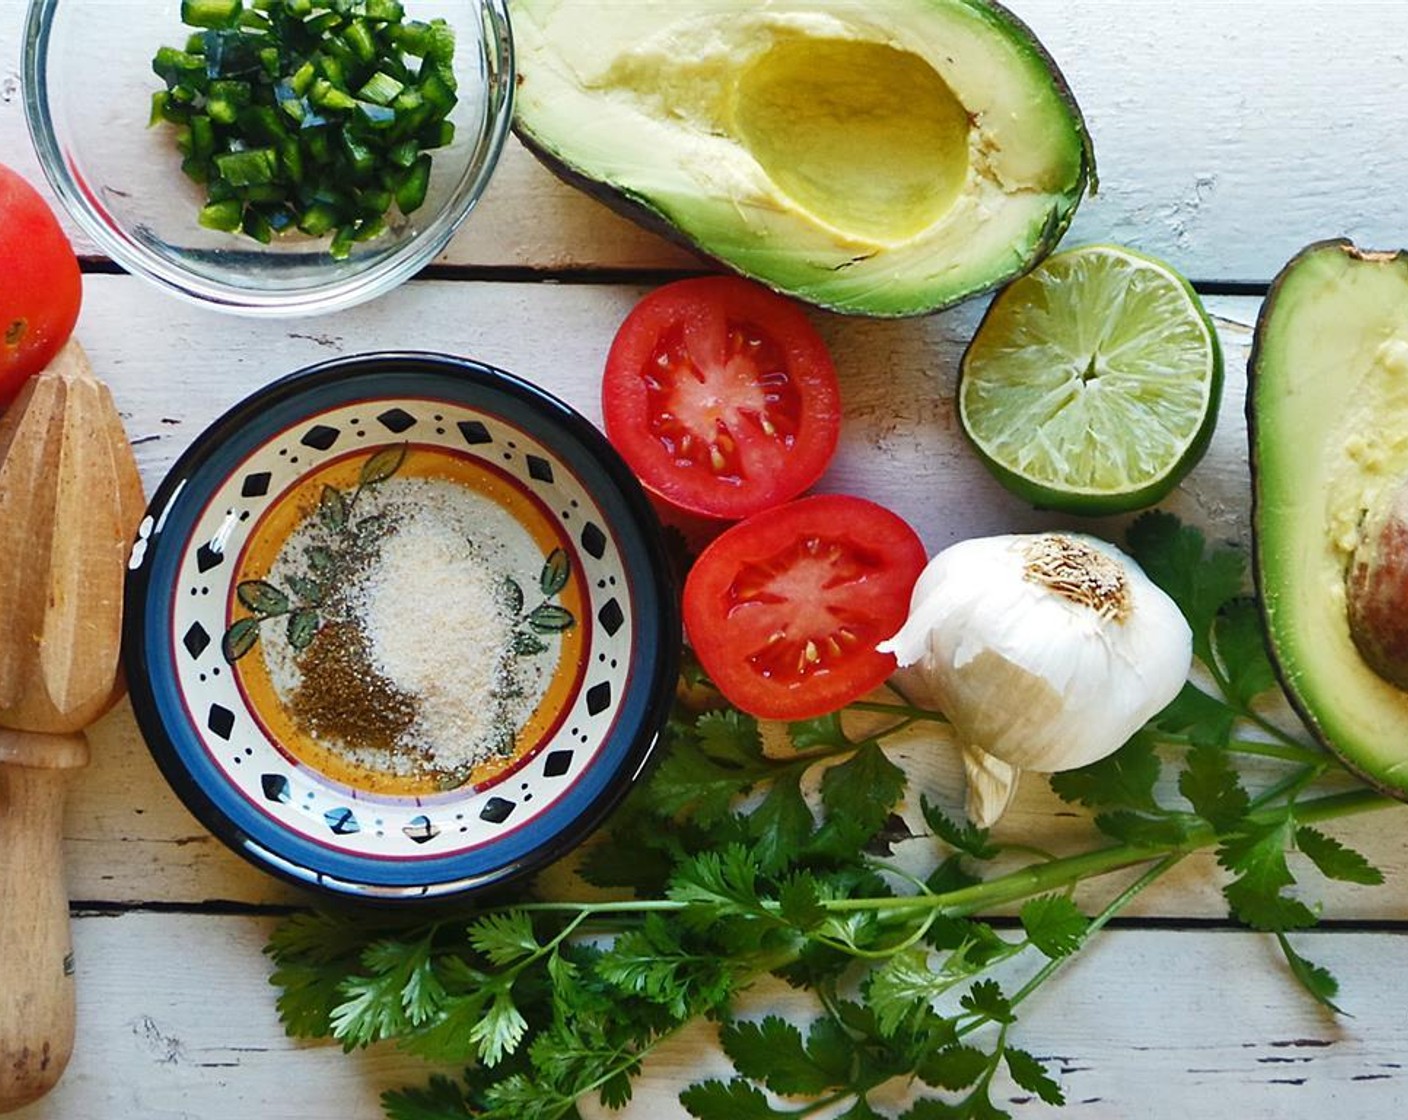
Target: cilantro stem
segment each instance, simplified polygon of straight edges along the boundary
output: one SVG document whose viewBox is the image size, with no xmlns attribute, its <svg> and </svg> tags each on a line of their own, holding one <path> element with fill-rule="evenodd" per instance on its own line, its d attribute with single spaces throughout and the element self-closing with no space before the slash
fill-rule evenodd
<svg viewBox="0 0 1408 1120">
<path fill-rule="evenodd" d="M 841 1102 L 850 1100 L 857 1095 L 852 1089 L 843 1089 L 811 1102 L 799 1109 L 779 1114 L 788 1116 L 802 1118 L 811 1116 L 824 1111 Z"/>
<path fill-rule="evenodd" d="M 847 710 L 860 711 L 897 716 L 912 722 L 924 721 L 946 724 L 951 723 L 944 714 L 936 710 L 922 708 L 912 704 L 881 701 L 854 701 L 847 705 Z"/>
<path fill-rule="evenodd" d="M 1325 769 L 1325 762 L 1314 765 L 1307 765 L 1261 792 L 1251 803 L 1251 808 L 1258 809 L 1274 802 L 1284 796 L 1293 801 L 1296 794 L 1322 775 Z"/>
<path fill-rule="evenodd" d="M 1019 989 L 1009 999 L 1010 1007 L 1015 1008 L 1039 989 L 1068 960 L 1077 954 L 1091 938 L 1141 893 L 1179 863 L 1187 853 L 1175 852 L 1166 856 L 1147 870 L 1124 890 L 1093 918 L 1081 935 L 1079 943 L 1071 953 L 1050 959 Z M 976 1022 L 960 1028 L 959 1035 L 965 1034 L 980 1025 Z"/>
<path fill-rule="evenodd" d="M 1296 738 L 1274 723 L 1249 708 L 1239 709 L 1239 714 L 1274 738 L 1278 741 L 1290 747 L 1305 749 L 1303 744 Z"/>
<path fill-rule="evenodd" d="M 871 912 L 879 915 L 927 910 L 950 916 L 965 916 L 1042 894 L 1059 891 L 1078 882 L 1173 855 L 1180 856 L 1217 844 L 1223 836 L 1209 824 L 1192 828 L 1181 841 L 1162 844 L 1120 844 L 1027 866 L 970 886 L 946 892 L 887 897 L 824 899 L 819 906 L 832 913 Z M 697 904 L 675 899 L 639 899 L 635 900 L 538 902 L 520 903 L 502 908 L 528 912 L 577 914 L 584 920 L 601 916 L 683 911 Z M 1301 823 L 1313 823 L 1401 806 L 1405 803 L 1366 788 L 1317 797 L 1297 805 L 1296 816 Z M 1269 809 L 1249 814 L 1248 821 L 1271 820 L 1283 810 Z"/>
<path fill-rule="evenodd" d="M 1120 844 L 1019 869 L 974 885 L 939 894 L 887 898 L 827 900 L 821 904 L 830 911 L 910 911 L 936 907 L 949 916 L 964 916 L 1060 889 L 1083 880 L 1172 855 L 1180 856 L 1217 844 L 1222 837 L 1210 824 L 1193 828 L 1181 842 L 1161 844 Z M 1334 819 L 1402 805 L 1404 803 L 1365 788 L 1337 794 L 1322 796 L 1296 806 L 1297 820 L 1307 823 Z M 1273 819 L 1282 810 L 1268 810 L 1250 815 L 1248 820 Z"/>
<path fill-rule="evenodd" d="M 1236 739 L 1228 741 L 1227 748 L 1232 753 L 1272 758 L 1283 761 L 1322 768 L 1330 761 L 1325 752 L 1304 746 L 1293 741 L 1284 743 L 1271 743 L 1262 741 L 1242 739 Z"/>
</svg>

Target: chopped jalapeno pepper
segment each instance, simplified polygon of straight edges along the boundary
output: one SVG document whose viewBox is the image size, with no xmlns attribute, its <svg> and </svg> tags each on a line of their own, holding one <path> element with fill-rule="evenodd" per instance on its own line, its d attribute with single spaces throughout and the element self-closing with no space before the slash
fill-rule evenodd
<svg viewBox="0 0 1408 1120">
<path fill-rule="evenodd" d="M 206 228 L 241 232 L 264 243 L 293 228 L 315 238 L 331 237 L 329 252 L 339 258 L 384 231 L 392 205 L 405 216 L 424 204 L 431 170 L 430 149 L 449 143 L 455 133 L 448 116 L 458 101 L 453 67 L 454 32 L 444 20 L 407 21 L 401 0 L 182 0 L 181 19 L 194 30 L 181 49 L 165 46 L 156 51 L 151 67 L 165 85 L 152 96 L 151 126 L 174 125 L 184 173 L 206 186 L 207 201 L 196 218 Z"/>
</svg>

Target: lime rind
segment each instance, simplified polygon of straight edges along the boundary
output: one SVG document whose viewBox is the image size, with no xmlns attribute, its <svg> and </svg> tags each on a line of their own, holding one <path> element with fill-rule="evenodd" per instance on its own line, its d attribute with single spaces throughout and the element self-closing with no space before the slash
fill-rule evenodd
<svg viewBox="0 0 1408 1120">
<path fill-rule="evenodd" d="M 1222 386 L 1222 353 L 1215 330 L 1192 286 L 1168 265 L 1119 246 L 1087 246 L 1060 252 L 1005 289 L 994 301 L 963 357 L 959 390 L 959 423 L 981 459 L 1005 487 L 1036 505 L 1075 513 L 1104 514 L 1143 508 L 1165 497 L 1200 459 L 1212 435 Z"/>
</svg>

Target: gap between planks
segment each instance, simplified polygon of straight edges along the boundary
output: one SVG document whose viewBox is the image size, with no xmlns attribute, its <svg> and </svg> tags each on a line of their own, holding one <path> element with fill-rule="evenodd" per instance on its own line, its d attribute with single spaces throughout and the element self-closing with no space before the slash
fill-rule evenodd
<svg viewBox="0 0 1408 1120">
<path fill-rule="evenodd" d="M 697 268 L 660 268 L 648 269 L 612 267 L 540 268 L 529 266 L 511 266 L 430 264 L 410 278 L 410 282 L 423 281 L 445 281 L 520 284 L 530 284 L 656 286 L 687 277 L 717 274 L 718 270 L 701 261 Z M 1270 286 L 1265 280 L 1193 280 L 1189 281 L 1199 294 L 1205 296 L 1242 296 L 1260 298 L 1265 296 Z M 80 268 L 85 275 L 129 275 L 123 267 L 106 257 L 85 256 L 79 258 Z"/>
</svg>

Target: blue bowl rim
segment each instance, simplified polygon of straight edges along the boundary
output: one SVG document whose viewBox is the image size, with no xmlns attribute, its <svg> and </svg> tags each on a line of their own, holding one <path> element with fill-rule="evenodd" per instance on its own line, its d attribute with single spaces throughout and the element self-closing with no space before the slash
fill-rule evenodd
<svg viewBox="0 0 1408 1120">
<path fill-rule="evenodd" d="M 443 353 L 407 350 L 345 355 L 296 370 L 245 397 L 207 427 L 177 459 L 151 497 L 124 588 L 122 659 L 135 719 L 155 763 L 182 803 L 213 835 L 253 865 L 286 881 L 338 897 L 373 902 L 441 901 L 484 891 L 524 877 L 567 855 L 598 827 L 627 794 L 654 753 L 673 705 L 682 649 L 682 627 L 677 586 L 658 517 L 642 485 L 602 432 L 572 407 L 530 381 L 476 360 Z M 380 883 L 332 873 L 266 848 L 242 829 L 189 771 L 168 728 L 151 679 L 149 642 L 166 637 L 149 632 L 156 588 L 151 587 L 151 571 L 162 544 L 161 525 L 175 507 L 203 503 L 209 494 L 189 488 L 186 481 L 234 434 L 256 418 L 287 407 L 312 390 L 356 377 L 393 377 L 398 374 L 432 375 L 471 390 L 489 388 L 517 400 L 576 443 L 612 484 L 643 552 L 644 570 L 654 578 L 647 596 L 658 610 L 643 620 L 654 627 L 654 656 L 641 659 L 650 672 L 640 685 L 640 718 L 629 743 L 599 791 L 570 822 L 495 870 L 465 876 L 439 875 L 433 883 Z M 464 857 L 449 856 L 427 866 L 449 867 Z M 383 399 L 396 400 L 392 390 Z"/>
</svg>

